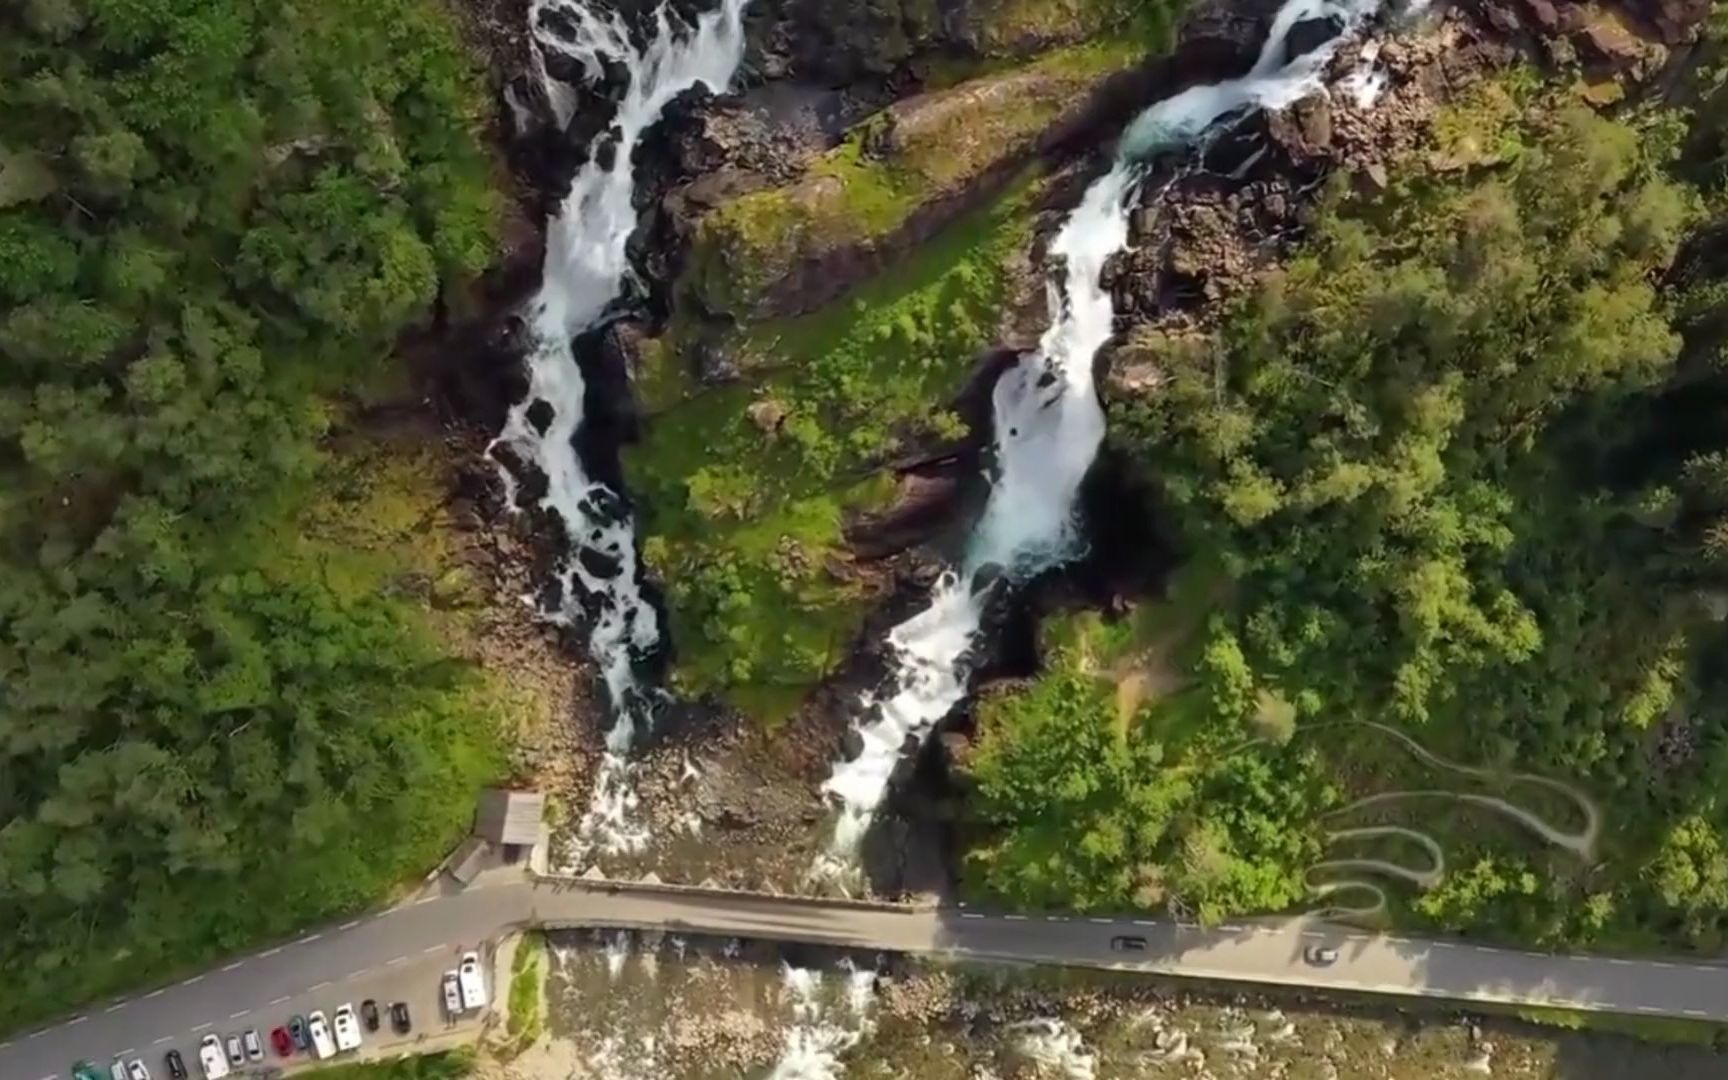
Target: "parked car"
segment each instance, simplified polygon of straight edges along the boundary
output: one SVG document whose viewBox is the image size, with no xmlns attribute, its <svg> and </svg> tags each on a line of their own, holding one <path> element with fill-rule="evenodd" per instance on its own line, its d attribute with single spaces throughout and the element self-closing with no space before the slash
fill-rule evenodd
<svg viewBox="0 0 1728 1080">
<path fill-rule="evenodd" d="M 374 999 L 366 999 L 361 1003 L 360 1014 L 368 1032 L 375 1032 L 379 1030 L 380 1024 L 380 1015 L 377 1003 Z"/>
<path fill-rule="evenodd" d="M 246 1030 L 242 1037 L 242 1043 L 248 1060 L 252 1062 L 263 1061 L 265 1056 L 261 1038 L 256 1028 Z"/>
<path fill-rule="evenodd" d="M 412 1029 L 412 1024 L 407 1003 L 399 1001 L 392 1004 L 390 1008 L 393 1030 L 399 1035 L 408 1035 Z"/>
<path fill-rule="evenodd" d="M 335 1035 L 335 1042 L 339 1053 L 357 1049 L 362 1043 L 359 1025 L 352 1004 L 344 1004 L 335 1011 L 332 1020 L 332 1025 Z"/>
<path fill-rule="evenodd" d="M 463 1012 L 463 1003 L 459 985 L 458 973 L 453 970 L 445 973 L 442 978 L 443 1001 L 445 1010 L 449 1018 L 454 1019 Z"/>
<path fill-rule="evenodd" d="M 202 1072 L 208 1080 L 218 1080 L 229 1075 L 230 1068 L 226 1059 L 218 1036 L 211 1034 L 205 1036 L 201 1041 L 198 1054 Z"/>
<path fill-rule="evenodd" d="M 126 1071 L 124 1063 L 121 1058 L 115 1058 L 111 1064 L 109 1070 L 111 1080 L 127 1080 Z"/>
<path fill-rule="evenodd" d="M 165 1056 L 164 1061 L 171 1080 L 188 1080 L 189 1074 L 181 1054 L 177 1049 L 170 1049 Z"/>
<path fill-rule="evenodd" d="M 134 1058 L 128 1064 L 128 1080 L 151 1080 L 151 1074 L 141 1058 Z"/>
<path fill-rule="evenodd" d="M 1148 943 L 1144 937 L 1134 936 L 1118 936 L 1111 939 L 1111 947 L 1114 951 L 1123 952 L 1145 952 L 1148 948 Z"/>
<path fill-rule="evenodd" d="M 484 1008 L 487 1003 L 487 996 L 478 953 L 470 951 L 464 954 L 459 965 L 458 974 L 462 1003 L 465 1009 L 472 1010 Z"/>
<path fill-rule="evenodd" d="M 313 1011 L 307 1018 L 306 1026 L 314 1058 L 323 1059 L 333 1057 L 337 1052 L 327 1020 L 321 1011 Z"/>
<path fill-rule="evenodd" d="M 296 1050 L 295 1041 L 286 1027 L 279 1026 L 272 1030 L 271 1039 L 277 1057 L 286 1058 L 292 1057 Z"/>
<path fill-rule="evenodd" d="M 302 1051 L 307 1051 L 311 1049 L 311 1042 L 308 1035 L 306 1021 L 302 1016 L 296 1014 L 289 1019 L 288 1030 L 296 1049 Z"/>
<path fill-rule="evenodd" d="M 102 1080 L 101 1070 L 91 1062 L 80 1060 L 73 1065 L 71 1071 L 73 1080 Z"/>
<path fill-rule="evenodd" d="M 1304 954 L 1307 961 L 1314 966 L 1329 966 L 1337 961 L 1339 954 L 1335 947 L 1315 945 L 1306 949 Z"/>
</svg>

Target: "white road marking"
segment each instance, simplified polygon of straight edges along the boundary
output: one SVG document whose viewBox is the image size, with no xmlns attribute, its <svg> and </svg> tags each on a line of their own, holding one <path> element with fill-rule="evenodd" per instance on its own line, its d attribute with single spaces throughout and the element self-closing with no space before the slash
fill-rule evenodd
<svg viewBox="0 0 1728 1080">
<path fill-rule="evenodd" d="M 1220 924 L 1218 929 L 1222 931 L 1235 933 L 1244 931 L 1244 927 L 1232 924 Z M 1156 925 L 1151 923 L 1144 923 L 1136 921 L 1139 925 Z"/>
<path fill-rule="evenodd" d="M 1706 1010 L 1692 1009 L 1682 1010 L 1686 1016 L 1706 1017 L 1710 1015 Z"/>
<path fill-rule="evenodd" d="M 1151 920 L 1134 920 L 1134 925 L 1145 926 L 1155 926 L 1160 925 L 1156 922 Z"/>
<path fill-rule="evenodd" d="M 405 955 L 399 955 L 387 961 L 385 966 L 394 966 L 406 962 L 409 958 Z"/>
<path fill-rule="evenodd" d="M 982 914 L 969 912 L 964 912 L 961 916 L 962 918 L 973 919 L 981 919 L 986 917 Z"/>
<path fill-rule="evenodd" d="M 155 1040 L 152 1044 L 153 1046 L 160 1045 L 173 1041 L 173 1036 L 164 1036 Z"/>
<path fill-rule="evenodd" d="M 331 985 L 330 981 L 322 981 L 308 988 L 308 992 L 315 992 Z"/>
<path fill-rule="evenodd" d="M 1636 1006 L 1636 1011 L 1646 1013 L 1662 1013 L 1664 1010 L 1658 1007 L 1640 1005 L 1642 1006 Z"/>
<path fill-rule="evenodd" d="M 290 995 L 284 995 L 273 1000 L 269 1004 L 271 1007 L 285 1003 L 290 1000 Z"/>
<path fill-rule="evenodd" d="M 415 902 L 416 905 L 420 905 L 437 901 L 440 897 L 436 895 L 421 898 Z"/>
<path fill-rule="evenodd" d="M 281 952 L 284 948 L 281 946 L 277 946 L 259 954 L 259 958 L 266 958 L 274 956 Z"/>
<path fill-rule="evenodd" d="M 144 999 L 148 1000 L 162 995 L 166 990 L 166 988 L 159 988 L 144 995 Z"/>
<path fill-rule="evenodd" d="M 303 938 L 295 943 L 299 945 L 309 944 L 319 940 L 323 937 L 323 933 L 314 933 Z"/>
<path fill-rule="evenodd" d="M 1009 921 L 1026 921 L 1028 917 L 1023 915 L 1007 915 L 1003 917 Z"/>
<path fill-rule="evenodd" d="M 64 1026 L 67 1027 L 71 1027 L 85 1022 L 89 1019 L 87 1014 L 85 1015 L 81 1015 L 67 1022 Z"/>
<path fill-rule="evenodd" d="M 1619 958 L 1612 958 L 1608 960 L 1608 963 L 1617 966 L 1633 966 L 1632 961 Z"/>
<path fill-rule="evenodd" d="M 129 1047 L 119 1052 L 118 1056 L 124 1056 L 136 1053 L 136 1049 L 133 1047 Z"/>
<path fill-rule="evenodd" d="M 244 963 L 244 961 L 237 961 L 221 968 L 221 972 L 229 972 L 239 969 Z"/>
<path fill-rule="evenodd" d="M 190 1029 L 192 1034 L 196 1034 L 209 1029 L 214 1026 L 212 1022 L 206 1022 L 206 1023 L 196 1026 Z"/>
<path fill-rule="evenodd" d="M 441 951 L 445 947 L 441 945 L 434 945 L 423 949 L 423 956 Z"/>
<path fill-rule="evenodd" d="M 369 969 L 358 969 L 349 973 L 343 977 L 343 981 L 351 981 L 365 975 Z"/>
<path fill-rule="evenodd" d="M 49 1074 L 40 1080 L 58 1080 L 59 1074 Z"/>
<path fill-rule="evenodd" d="M 1114 920 L 1098 917 L 1090 917 L 1089 921 L 1096 924 L 1101 924 L 1108 925 L 1112 924 Z"/>
<path fill-rule="evenodd" d="M 201 974 L 199 974 L 185 980 L 179 985 L 184 986 L 191 986 L 203 980 L 205 976 Z"/>
<path fill-rule="evenodd" d="M 28 1034 L 25 1038 L 27 1040 L 36 1038 L 46 1033 L 52 1029 L 47 1028 L 43 1028 Z"/>
<path fill-rule="evenodd" d="M 248 1009 L 229 1014 L 228 1020 L 236 1020 L 249 1015 L 252 1010 Z"/>
<path fill-rule="evenodd" d="M 360 925 L 362 920 L 355 919 L 341 925 L 338 929 L 343 931 L 350 930 Z"/>
<path fill-rule="evenodd" d="M 124 1009 L 129 1002 L 121 1001 L 108 1006 L 104 1011 L 106 1013 L 111 1013 Z"/>
<path fill-rule="evenodd" d="M 1065 922 L 1069 920 L 1064 916 L 1046 915 L 1044 920 L 1051 922 Z"/>
</svg>

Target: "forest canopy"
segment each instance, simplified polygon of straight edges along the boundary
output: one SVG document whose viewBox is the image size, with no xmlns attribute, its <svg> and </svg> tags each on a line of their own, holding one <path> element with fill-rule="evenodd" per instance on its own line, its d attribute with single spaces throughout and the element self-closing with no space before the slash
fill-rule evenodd
<svg viewBox="0 0 1728 1080">
<path fill-rule="evenodd" d="M 1728 817 L 1717 794 L 1728 762 L 1728 706 L 1720 679 L 1728 498 L 1720 270 L 1706 253 L 1719 219 L 1720 176 L 1679 155 L 1721 111 L 1631 110 L 1618 120 L 1518 79 L 1486 84 L 1436 123 L 1433 138 L 1378 194 L 1332 187 L 1295 253 L 1205 332 L 1147 333 L 1135 345 L 1160 357 L 1161 386 L 1112 412 L 1112 446 L 1158 482 L 1157 509 L 1215 583 L 1184 642 L 1144 647 L 1172 665 L 1164 696 L 1120 709 L 1126 676 L 1053 648 L 1041 684 L 988 703 L 972 768 L 984 828 L 971 860 L 978 886 L 1023 902 L 1166 906 L 1214 919 L 1236 912 L 1328 904 L 1309 891 L 1317 863 L 1353 854 L 1427 866 L 1406 835 L 1340 844 L 1348 826 L 1415 825 L 1438 840 L 1450 863 L 1431 888 L 1386 881 L 1393 920 L 1552 944 L 1721 945 L 1728 917 Z M 1349 810 L 1352 800 L 1399 788 L 1464 790 L 1522 801 L 1570 829 L 1579 816 L 1556 789 L 1517 779 L 1527 772 L 1572 783 L 1602 806 L 1603 831 L 1578 833 L 1586 859 L 1497 819 L 1416 802 Z M 1387 724 L 1475 774 L 1437 767 L 1362 722 Z M 1195 777 L 1268 771 L 1279 781 L 1194 789 Z M 1194 881 L 1194 834 L 1207 839 L 1214 879 Z M 1255 821 L 1245 845 L 1231 823 Z"/>
<path fill-rule="evenodd" d="M 446 13 L 429 0 L 29 0 L 0 9 L 0 452 L 0 919 L 9 927 L 0 947 L 2 1025 L 374 899 L 405 871 L 435 858 L 465 813 L 458 798 L 494 767 L 488 719 L 464 690 L 468 678 L 397 600 L 339 589 L 314 561 L 291 557 L 298 514 L 326 468 L 319 442 L 340 410 L 336 395 L 382 363 L 397 331 L 431 305 L 442 282 L 476 273 L 490 257 L 496 203 L 477 133 L 481 104 L 473 68 Z"/>
</svg>

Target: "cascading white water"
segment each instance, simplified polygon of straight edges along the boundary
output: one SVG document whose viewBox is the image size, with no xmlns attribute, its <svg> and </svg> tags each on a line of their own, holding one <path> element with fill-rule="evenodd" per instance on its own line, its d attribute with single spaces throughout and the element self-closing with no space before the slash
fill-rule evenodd
<svg viewBox="0 0 1728 1080">
<path fill-rule="evenodd" d="M 651 40 L 639 49 L 619 16 L 594 14 L 574 0 L 534 0 L 528 13 L 541 77 L 560 123 L 568 124 L 574 106 L 572 90 L 548 76 L 541 56 L 558 51 L 581 64 L 588 80 L 600 78 L 604 59 L 624 66 L 631 78 L 608 136 L 614 153 L 596 153 L 577 172 L 557 215 L 548 222 L 542 285 L 530 308 L 529 394 L 512 409 L 493 446 L 505 445 L 546 475 L 549 487 L 540 505 L 561 517 L 570 543 L 559 572 L 563 599 L 547 617 L 564 624 L 581 618 L 583 594 L 597 611 L 589 628 L 590 651 L 602 673 L 614 716 L 590 806 L 577 830 L 578 859 L 593 847 L 609 853 L 642 849 L 648 840 L 646 828 L 635 820 L 628 753 L 644 715 L 643 694 L 635 679 L 633 661 L 658 645 L 657 615 L 641 594 L 632 521 L 617 495 L 586 474 L 573 442 L 584 420 L 585 385 L 573 352 L 573 338 L 603 322 L 631 272 L 626 245 L 635 227 L 633 151 L 673 97 L 701 83 L 722 92 L 730 82 L 743 55 L 742 13 L 749 0 L 725 0 L 690 27 L 661 6 Z M 597 552 L 616 572 L 598 574 L 579 557 L 583 548 Z M 530 414 L 537 401 L 551 406 L 551 419 L 541 431 Z M 514 504 L 515 485 L 506 471 L 506 488 Z"/>
<path fill-rule="evenodd" d="M 876 972 L 868 968 L 856 969 L 848 959 L 840 962 L 845 991 L 840 1002 L 829 1002 L 824 998 L 825 980 L 820 972 L 786 965 L 783 969 L 784 990 L 792 1005 L 794 1023 L 787 1029 L 783 1054 L 769 1075 L 767 1080 L 837 1080 L 846 1073 L 840 1057 L 860 1042 L 874 1027 L 873 1013 Z"/>
<path fill-rule="evenodd" d="M 1377 0 L 1285 0 L 1248 75 L 1185 90 L 1147 108 L 1125 132 L 1112 170 L 1091 185 L 1051 246 L 1064 278 L 1060 287 L 1049 284 L 1055 318 L 1036 349 L 998 380 L 993 396 L 997 475 L 961 568 L 940 580 L 928 607 L 890 632 L 897 689 L 858 730 L 862 749 L 855 758 L 837 763 L 822 789 L 838 801 L 840 814 L 830 852 L 814 867 L 817 877 L 841 878 L 855 866 L 857 850 L 908 739 L 920 741 L 965 696 L 971 676 L 967 657 L 980 628 L 986 596 L 1003 581 L 1010 587 L 1074 557 L 1083 548 L 1075 517 L 1078 490 L 1104 436 L 1105 420 L 1093 381 L 1093 362 L 1113 332 L 1114 302 L 1101 282 L 1105 263 L 1127 244 L 1128 218 L 1148 155 L 1195 144 L 1222 119 L 1256 108 L 1278 108 L 1293 103 L 1321 85 L 1322 72 L 1338 45 L 1378 6 Z M 1327 16 L 1343 19 L 1344 33 L 1294 60 L 1285 58 L 1288 34 L 1302 20 Z"/>
</svg>

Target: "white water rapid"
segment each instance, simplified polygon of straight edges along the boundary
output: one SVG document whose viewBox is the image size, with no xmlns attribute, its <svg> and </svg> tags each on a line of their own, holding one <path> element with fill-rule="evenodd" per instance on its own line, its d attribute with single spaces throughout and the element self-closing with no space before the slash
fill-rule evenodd
<svg viewBox="0 0 1728 1080">
<path fill-rule="evenodd" d="M 1104 265 L 1127 244 L 1129 217 L 1149 155 L 1195 145 L 1223 119 L 1254 109 L 1288 106 L 1322 85 L 1322 72 L 1336 49 L 1378 6 L 1377 0 L 1285 0 L 1251 71 L 1240 78 L 1189 88 L 1147 108 L 1125 132 L 1112 170 L 1092 184 L 1052 244 L 1051 254 L 1064 280 L 1048 284 L 1056 317 L 1036 349 L 998 380 L 994 393 L 996 469 L 992 491 L 961 566 L 939 582 L 929 607 L 890 631 L 896 689 L 858 729 L 862 747 L 857 757 L 836 764 L 823 790 L 839 802 L 839 818 L 830 851 L 814 868 L 815 876 L 841 880 L 855 871 L 858 848 L 908 740 L 920 741 L 966 694 L 971 676 L 969 654 L 979 634 L 986 599 L 1003 581 L 1009 588 L 1078 555 L 1085 545 L 1075 520 L 1078 491 L 1103 438 L 1106 424 L 1093 381 L 1093 360 L 1113 333 L 1114 302 L 1102 283 Z M 1302 20 L 1328 16 L 1344 20 L 1343 34 L 1294 60 L 1286 58 L 1287 35 Z"/>
<path fill-rule="evenodd" d="M 570 542 L 559 572 L 563 596 L 551 619 L 568 625 L 582 619 L 584 594 L 596 612 L 589 628 L 590 651 L 603 675 L 614 717 L 591 801 L 577 832 L 578 861 L 594 848 L 605 853 L 641 850 L 648 841 L 647 828 L 635 819 L 629 751 L 647 711 L 632 663 L 659 643 L 658 619 L 640 591 L 633 523 L 617 494 L 586 474 L 573 442 L 584 420 L 585 385 L 573 352 L 573 338 L 604 322 L 631 272 L 626 249 L 635 226 L 633 152 L 671 99 L 700 83 L 722 92 L 732 79 L 743 54 L 742 13 L 749 0 L 724 0 L 690 27 L 664 6 L 656 12 L 653 38 L 638 48 L 620 17 L 594 14 L 573 0 L 533 0 L 528 17 L 538 59 L 550 51 L 578 60 L 589 80 L 601 78 L 604 60 L 626 68 L 630 79 L 609 134 L 615 153 L 596 153 L 574 175 L 569 194 L 548 226 L 542 285 L 528 309 L 532 340 L 527 397 L 513 408 L 493 446 L 504 445 L 545 474 L 549 487 L 540 505 L 562 518 Z M 572 89 L 551 78 L 540 60 L 540 76 L 560 121 L 567 124 L 574 106 Z M 616 572 L 598 573 L 579 558 L 583 548 L 593 551 Z M 538 401 L 551 406 L 551 420 L 541 431 L 529 413 Z M 514 506 L 515 484 L 505 471 L 506 490 Z"/>
</svg>

